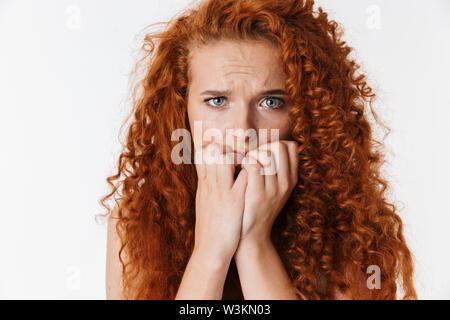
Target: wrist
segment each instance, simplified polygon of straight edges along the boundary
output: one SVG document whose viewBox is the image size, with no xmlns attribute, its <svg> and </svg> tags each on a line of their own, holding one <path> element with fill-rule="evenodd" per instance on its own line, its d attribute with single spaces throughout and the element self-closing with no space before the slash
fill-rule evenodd
<svg viewBox="0 0 450 320">
<path fill-rule="evenodd" d="M 259 239 L 247 238 L 241 239 L 235 254 L 236 259 L 239 259 L 240 256 L 252 256 L 257 255 L 273 248 L 273 245 L 270 237 L 264 237 Z"/>
<path fill-rule="evenodd" d="M 217 272 L 228 271 L 228 270 L 232 257 L 228 257 L 227 255 L 218 255 L 198 249 L 194 249 L 190 259 L 189 263 L 194 264 L 200 268 L 206 271 Z"/>
</svg>

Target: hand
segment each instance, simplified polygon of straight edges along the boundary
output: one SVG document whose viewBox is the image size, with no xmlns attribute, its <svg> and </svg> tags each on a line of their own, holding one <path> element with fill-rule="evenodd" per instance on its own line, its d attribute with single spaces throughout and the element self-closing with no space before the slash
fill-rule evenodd
<svg viewBox="0 0 450 320">
<path fill-rule="evenodd" d="M 196 196 L 196 213 L 195 240 L 194 251 L 204 258 L 225 263 L 233 257 L 239 242 L 243 216 L 245 189 L 247 185 L 247 172 L 242 169 L 235 181 L 234 177 L 236 162 L 234 158 L 234 153 L 223 154 L 217 144 L 212 143 L 202 149 L 202 155 L 200 163 L 196 164 L 196 168 L 198 177 L 198 184 Z M 220 161 L 216 158 L 212 159 L 209 155 L 214 153 L 222 157 Z"/>
<path fill-rule="evenodd" d="M 242 164 L 243 171 L 248 171 L 248 182 L 245 194 L 245 204 L 240 241 L 251 241 L 258 243 L 270 241 L 270 235 L 273 223 L 286 202 L 297 183 L 298 179 L 298 163 L 297 142 L 284 140 L 281 140 L 260 146 L 259 148 L 248 152 Z M 264 156 L 269 153 L 269 158 Z"/>
</svg>

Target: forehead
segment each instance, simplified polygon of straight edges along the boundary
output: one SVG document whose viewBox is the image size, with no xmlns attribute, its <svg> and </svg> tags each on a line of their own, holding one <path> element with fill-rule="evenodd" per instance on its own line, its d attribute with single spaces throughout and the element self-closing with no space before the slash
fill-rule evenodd
<svg viewBox="0 0 450 320">
<path fill-rule="evenodd" d="M 220 40 L 207 45 L 191 47 L 190 52 L 189 66 L 190 70 L 190 86 L 200 89 L 200 87 L 209 86 L 213 89 L 221 89 L 229 88 L 235 84 L 244 82 L 259 87 L 269 87 L 273 86 L 284 87 L 286 78 L 281 60 L 280 49 L 267 41 L 257 40 Z"/>
</svg>

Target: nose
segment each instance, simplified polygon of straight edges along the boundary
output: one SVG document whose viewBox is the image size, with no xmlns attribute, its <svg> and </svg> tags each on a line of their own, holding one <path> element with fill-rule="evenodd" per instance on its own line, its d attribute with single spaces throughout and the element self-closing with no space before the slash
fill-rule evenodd
<svg viewBox="0 0 450 320">
<path fill-rule="evenodd" d="M 227 144 L 231 146 L 234 150 L 244 155 L 250 150 L 256 147 L 257 135 L 257 129 L 255 126 L 255 117 L 251 110 L 250 106 L 246 105 L 242 103 L 239 107 L 234 108 L 231 117 L 231 121 L 227 131 Z"/>
</svg>

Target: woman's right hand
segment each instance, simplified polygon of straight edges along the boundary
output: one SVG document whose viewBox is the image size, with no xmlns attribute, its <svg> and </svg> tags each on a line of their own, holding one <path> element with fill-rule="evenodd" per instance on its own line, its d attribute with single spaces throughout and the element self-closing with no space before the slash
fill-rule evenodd
<svg viewBox="0 0 450 320">
<path fill-rule="evenodd" d="M 198 256 L 215 264 L 229 263 L 235 252 L 239 243 L 244 209 L 245 191 L 247 184 L 247 170 L 241 170 L 235 181 L 235 167 L 242 159 L 235 159 L 235 153 L 223 153 L 222 148 L 215 143 L 211 143 L 202 149 L 202 158 L 196 153 L 196 166 L 198 181 L 196 196 L 196 216 L 194 253 Z M 221 161 L 216 161 L 220 158 L 210 156 L 215 152 L 216 156 L 223 157 Z"/>
</svg>

